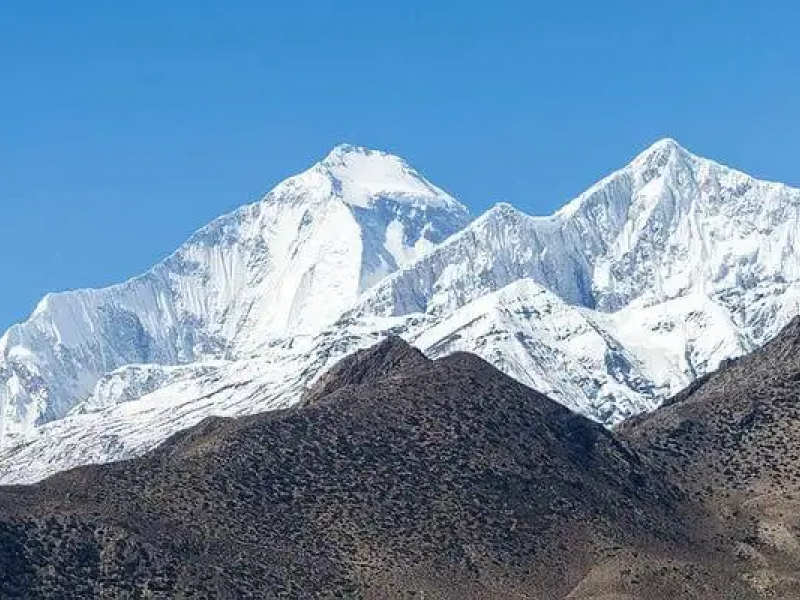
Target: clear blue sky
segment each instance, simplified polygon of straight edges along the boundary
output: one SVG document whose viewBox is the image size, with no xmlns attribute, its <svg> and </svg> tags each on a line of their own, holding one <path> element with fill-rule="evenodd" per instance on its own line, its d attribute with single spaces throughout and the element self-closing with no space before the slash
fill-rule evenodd
<svg viewBox="0 0 800 600">
<path fill-rule="evenodd" d="M 341 141 L 395 151 L 477 211 L 502 198 L 531 213 L 548 213 L 661 136 L 673 136 L 690 149 L 761 176 L 800 185 L 800 8 L 795 1 L 675 0 L 664 2 L 409 0 L 177 1 L 0 0 L 0 282 L 0 330 L 28 315 L 43 292 L 112 283 L 143 271 L 208 220 L 259 196 L 283 178 L 308 166 Z"/>
</svg>

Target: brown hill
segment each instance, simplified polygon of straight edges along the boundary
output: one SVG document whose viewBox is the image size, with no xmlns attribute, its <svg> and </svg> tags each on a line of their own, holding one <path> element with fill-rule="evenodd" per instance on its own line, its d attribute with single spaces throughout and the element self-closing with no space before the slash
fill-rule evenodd
<svg viewBox="0 0 800 600">
<path fill-rule="evenodd" d="M 626 428 L 624 434 L 642 453 L 599 426 L 514 381 L 473 355 L 457 354 L 433 362 L 394 337 L 380 345 L 347 358 L 306 394 L 302 407 L 236 420 L 213 419 L 178 435 L 146 457 L 122 463 L 75 469 L 33 486 L 0 488 L 0 596 L 12 598 L 243 598 L 587 598 L 675 598 L 732 599 L 757 597 L 731 558 L 729 535 L 690 498 L 696 488 L 663 473 L 676 465 L 646 443 L 645 420 Z"/>
<path fill-rule="evenodd" d="M 800 318 L 795 318 L 777 338 L 752 354 L 727 363 L 714 373 L 698 381 L 659 410 L 624 423 L 616 433 L 668 474 L 671 481 L 721 519 L 729 536 L 729 551 L 746 578 L 767 597 L 800 599 Z"/>
</svg>

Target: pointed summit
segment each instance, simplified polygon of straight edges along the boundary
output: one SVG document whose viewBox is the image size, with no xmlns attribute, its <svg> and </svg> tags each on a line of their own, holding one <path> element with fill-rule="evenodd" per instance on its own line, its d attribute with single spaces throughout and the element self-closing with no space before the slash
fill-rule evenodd
<svg viewBox="0 0 800 600">
<path fill-rule="evenodd" d="M 363 384 L 394 375 L 401 375 L 426 366 L 431 362 L 423 353 L 398 336 L 390 335 L 384 340 L 369 348 L 358 351 L 343 359 L 333 367 L 317 382 L 303 394 L 302 403 L 306 405 L 315 404 L 324 397 L 344 387 Z"/>
<path fill-rule="evenodd" d="M 582 211 L 589 210 L 598 202 L 607 205 L 609 198 L 614 198 L 615 206 L 606 206 L 614 215 L 614 221 L 621 223 L 626 217 L 626 212 L 633 195 L 631 177 L 639 180 L 642 185 L 662 175 L 669 165 L 689 164 L 697 158 L 671 137 L 666 137 L 656 141 L 640 153 L 627 164 L 598 181 L 577 197 L 565 205 L 554 214 L 560 218 L 572 218 Z"/>
<path fill-rule="evenodd" d="M 419 207 L 448 207 L 466 213 L 466 209 L 444 190 L 432 184 L 402 158 L 386 152 L 348 144 L 340 144 L 333 148 L 325 158 L 315 166 L 314 170 L 322 172 L 331 179 L 336 193 L 347 203 L 353 206 L 366 208 L 374 205 L 375 201 L 384 198 L 389 198 Z"/>
<path fill-rule="evenodd" d="M 532 217 L 517 208 L 513 205 L 505 201 L 501 201 L 496 203 L 473 222 L 475 227 L 480 228 L 488 225 L 492 225 L 504 227 L 516 222 L 523 221 Z"/>
<path fill-rule="evenodd" d="M 348 156 L 355 155 L 381 155 L 390 156 L 386 152 L 348 143 L 340 143 L 332 148 L 328 154 L 321 162 L 324 164 L 334 165 L 346 160 Z"/>
<path fill-rule="evenodd" d="M 651 145 L 645 152 L 649 152 L 663 150 L 668 150 L 672 151 L 677 150 L 683 150 L 683 148 L 677 140 L 671 137 L 665 137 L 658 140 Z"/>
<path fill-rule="evenodd" d="M 306 170 L 283 181 L 261 200 L 268 203 L 293 204 L 324 203 L 330 200 L 336 200 L 354 208 L 373 209 L 382 201 L 389 201 L 396 205 L 403 205 L 410 209 L 434 209 L 447 211 L 463 226 L 469 219 L 469 210 L 449 194 L 429 181 L 403 158 L 384 151 L 344 143 L 336 146 L 321 160 Z"/>
<path fill-rule="evenodd" d="M 506 201 L 498 201 L 486 212 L 495 212 L 501 214 L 512 214 L 510 215 L 524 214 L 512 204 Z"/>
<path fill-rule="evenodd" d="M 643 167 L 647 168 L 662 167 L 669 163 L 670 159 L 691 156 L 691 154 L 674 139 L 667 137 L 657 141 L 638 155 L 628 166 L 635 169 Z"/>
</svg>

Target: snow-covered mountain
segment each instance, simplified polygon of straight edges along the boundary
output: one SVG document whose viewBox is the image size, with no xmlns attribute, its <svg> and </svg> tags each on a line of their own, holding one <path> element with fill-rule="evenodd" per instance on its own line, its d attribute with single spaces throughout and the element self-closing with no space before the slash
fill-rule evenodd
<svg viewBox="0 0 800 600">
<path fill-rule="evenodd" d="M 107 290 L 74 292 L 46 297 L 26 324 L 13 327 L 0 341 L 0 399 L 5 450 L 0 451 L 0 481 L 29 481 L 70 466 L 134 456 L 209 415 L 240 415 L 296 403 L 305 387 L 342 356 L 372 343 L 389 331 L 403 336 L 434 357 L 459 349 L 476 352 L 511 375 L 608 425 L 654 406 L 724 360 L 762 344 L 800 311 L 800 190 L 760 180 L 690 153 L 670 139 L 658 142 L 620 170 L 602 180 L 550 217 L 532 217 L 501 203 L 468 225 L 467 210 L 396 156 L 342 146 L 313 168 L 279 185 L 261 201 L 215 221 L 148 274 Z"/>
<path fill-rule="evenodd" d="M 627 166 L 604 179 L 550 217 L 529 217 L 508 204 L 499 204 L 424 259 L 376 286 L 360 304 L 382 314 L 401 314 L 418 310 L 445 312 L 522 277 L 530 277 L 570 304 L 610 313 L 630 305 L 645 306 L 693 293 L 715 296 L 732 293 L 749 295 L 753 301 L 767 289 L 784 291 L 789 284 L 800 280 L 800 262 L 794 260 L 800 251 L 800 191 L 777 183 L 758 181 L 742 173 L 691 154 L 669 139 L 656 143 Z M 748 326 L 751 317 L 741 314 L 741 325 Z"/>
<path fill-rule="evenodd" d="M 0 338 L 0 440 L 29 432 L 34 427 L 63 417 L 81 401 L 105 407 L 110 392 L 128 386 L 123 396 L 154 390 L 176 374 L 156 373 L 160 366 L 192 365 L 212 359 L 232 360 L 255 353 L 278 335 L 315 333 L 338 317 L 368 286 L 418 257 L 469 222 L 468 210 L 443 191 L 428 182 L 404 161 L 388 154 L 342 145 L 314 167 L 281 183 L 261 200 L 218 219 L 196 233 L 178 251 L 144 275 L 106 289 L 46 295 L 27 322 L 13 327 Z M 142 369 L 125 366 L 148 364 L 146 381 L 142 379 Z"/>
</svg>

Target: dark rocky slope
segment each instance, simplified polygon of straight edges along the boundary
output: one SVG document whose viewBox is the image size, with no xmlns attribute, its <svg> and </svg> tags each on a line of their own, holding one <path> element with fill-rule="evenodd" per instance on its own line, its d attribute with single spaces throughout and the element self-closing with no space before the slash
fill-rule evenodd
<svg viewBox="0 0 800 600">
<path fill-rule="evenodd" d="M 246 598 L 354 598 L 673 598 L 732 599 L 757 597 L 756 590 L 731 557 L 731 539 L 722 522 L 693 500 L 697 489 L 673 474 L 676 465 L 647 440 L 644 420 L 623 431 L 624 440 L 518 383 L 471 354 L 458 354 L 432 362 L 396 338 L 380 345 L 347 358 L 307 393 L 300 408 L 236 420 L 213 419 L 178 435 L 143 459 L 70 471 L 33 486 L 0 488 L 0 596 L 12 598 Z"/>
<path fill-rule="evenodd" d="M 623 424 L 616 433 L 668 474 L 669 480 L 723 521 L 725 530 L 729 532 L 728 551 L 747 580 L 767 598 L 800 598 L 800 318 L 795 318 L 777 338 L 752 354 L 726 363 L 716 372 L 698 381 L 654 413 L 643 415 Z"/>
</svg>

